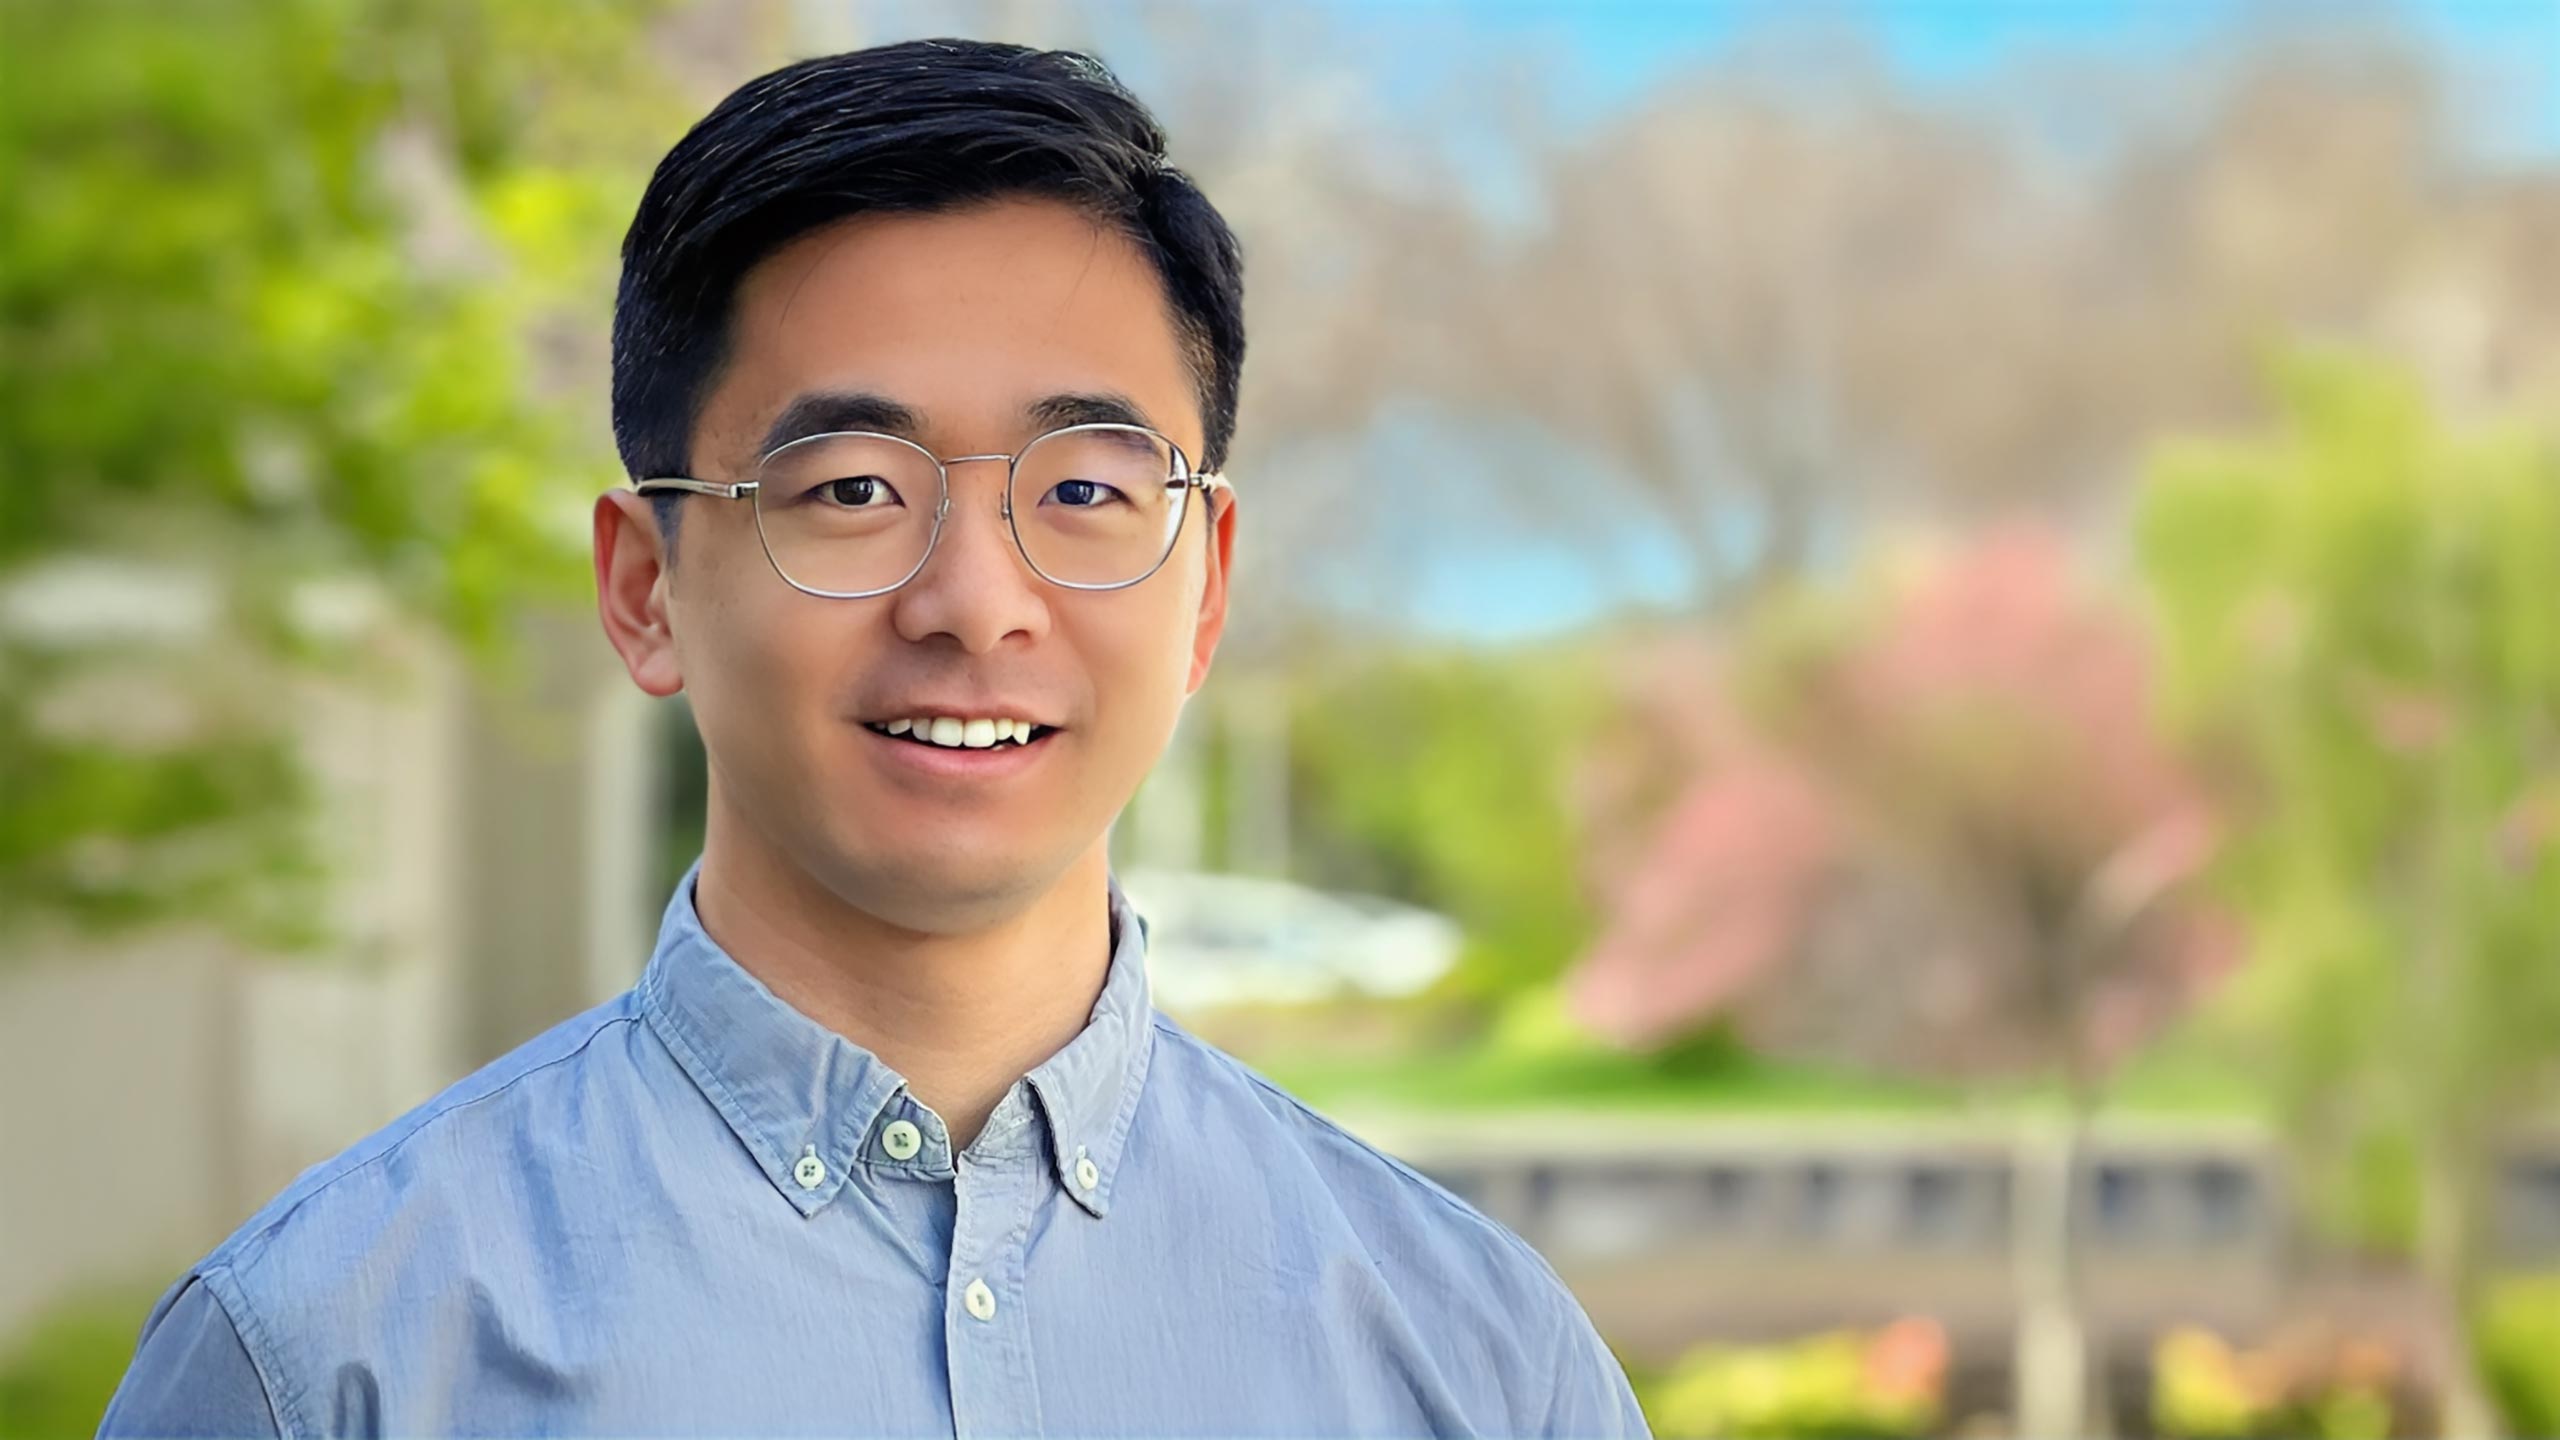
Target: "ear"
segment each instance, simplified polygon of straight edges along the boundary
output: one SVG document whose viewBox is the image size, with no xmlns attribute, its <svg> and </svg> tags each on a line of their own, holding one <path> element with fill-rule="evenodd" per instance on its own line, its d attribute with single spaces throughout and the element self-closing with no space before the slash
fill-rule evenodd
<svg viewBox="0 0 2560 1440">
<path fill-rule="evenodd" d="M 1196 622 L 1191 665 L 1185 695 L 1195 694 L 1207 678 L 1216 648 L 1223 631 L 1227 611 L 1228 585 L 1236 526 L 1237 494 L 1232 488 L 1212 493 L 1223 498 L 1224 504 L 1212 504 L 1206 573 Z"/>
<path fill-rule="evenodd" d="M 634 683 L 650 696 L 664 698 L 684 688 L 668 615 L 669 549 L 659 531 L 650 500 L 627 490 L 615 489 L 599 496 L 592 511 L 593 553 L 600 617 L 609 641 L 621 657 Z"/>
</svg>

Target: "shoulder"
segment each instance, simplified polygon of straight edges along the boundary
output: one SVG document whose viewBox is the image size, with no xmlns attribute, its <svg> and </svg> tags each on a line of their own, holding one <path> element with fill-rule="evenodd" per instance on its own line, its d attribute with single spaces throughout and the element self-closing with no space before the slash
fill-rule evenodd
<svg viewBox="0 0 2560 1440">
<path fill-rule="evenodd" d="M 1155 1149 L 1182 1148 L 1186 1163 L 1159 1164 L 1196 1215 L 1242 1212 L 1233 1225 L 1263 1228 L 1224 1237 L 1227 1256 L 1298 1251 L 1298 1260 L 1320 1266 L 1325 1290 L 1338 1296 L 1347 1287 L 1332 1263 L 1348 1257 L 1375 1284 L 1403 1330 L 1430 1352 L 1443 1377 L 1497 1398 L 1484 1427 L 1519 1434 L 1637 1437 L 1649 1432 L 1623 1370 L 1553 1267 L 1525 1241 L 1435 1181 L 1329 1119 L 1251 1068 L 1158 1013 L 1146 1095 L 1160 1122 Z M 1219 1175 L 1252 1177 L 1241 1193 Z"/>
<path fill-rule="evenodd" d="M 362 1346 L 402 1297 L 441 1293 L 475 1263 L 514 1261 L 507 1249 L 538 1242 L 492 1214 L 543 1165 L 544 1144 L 613 1112 L 627 1112 L 638 1088 L 637 1001 L 629 993 L 558 1024 L 461 1079 L 334 1156 L 309 1167 L 179 1278 L 145 1329 L 146 1350 L 164 1319 L 189 1313 L 180 1297 L 192 1296 L 203 1317 L 218 1316 L 283 1420 L 300 1414 L 314 1366 L 304 1348 L 313 1342 Z"/>
<path fill-rule="evenodd" d="M 226 1302 L 260 1307 L 297 1287 L 347 1270 L 347 1262 L 403 1232 L 467 1210 L 499 1170 L 518 1165 L 579 1112 L 627 1106 L 635 1085 L 632 1045 L 638 1013 L 634 996 L 627 993 L 550 1028 L 459 1080 L 334 1156 L 309 1167 L 204 1257 L 194 1270 L 231 1276 Z"/>
<path fill-rule="evenodd" d="M 1148 1086 L 1151 1098 L 1160 1090 L 1187 1123 L 1183 1132 L 1238 1153 L 1218 1158 L 1244 1162 L 1276 1183 L 1295 1178 L 1301 1199 L 1302 1222 L 1335 1217 L 1357 1238 L 1391 1284 L 1439 1312 L 1476 1317 L 1533 1345 L 1558 1345 L 1564 1331 L 1588 1322 L 1551 1264 L 1524 1240 L 1442 1185 L 1325 1116 L 1247 1065 L 1158 1014 L 1154 1067 L 1169 1084 Z"/>
</svg>

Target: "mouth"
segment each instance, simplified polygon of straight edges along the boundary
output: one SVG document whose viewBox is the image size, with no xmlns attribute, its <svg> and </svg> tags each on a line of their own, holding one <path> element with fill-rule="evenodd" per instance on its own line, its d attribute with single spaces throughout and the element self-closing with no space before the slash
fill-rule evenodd
<svg viewBox="0 0 2560 1440">
<path fill-rule="evenodd" d="M 956 717 L 926 717 L 920 731 L 915 720 L 863 723 L 874 742 L 878 761 L 908 781 L 929 785 L 1010 783 L 1044 767 L 1047 756 L 1058 746 L 1061 729 L 1027 722 L 998 725 L 1002 717 L 962 720 Z"/>
<path fill-rule="evenodd" d="M 922 717 L 882 722 L 864 722 L 865 729 L 906 746 L 943 751 L 1010 751 L 1036 747 L 1059 728 L 1003 717 Z"/>
</svg>

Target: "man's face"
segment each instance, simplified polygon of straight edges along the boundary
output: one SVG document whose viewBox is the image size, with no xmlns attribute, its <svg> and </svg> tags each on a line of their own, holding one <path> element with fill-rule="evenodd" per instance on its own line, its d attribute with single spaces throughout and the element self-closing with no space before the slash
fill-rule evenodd
<svg viewBox="0 0 2560 1440">
<path fill-rule="evenodd" d="M 1001 517 L 1006 465 L 978 461 L 950 467 L 951 510 L 926 566 L 896 591 L 863 600 L 813 598 L 778 578 L 760 546 L 751 503 L 687 498 L 673 564 L 661 579 L 667 641 L 643 687 L 688 690 L 713 771 L 714 805 L 763 856 L 788 858 L 849 904 L 908 928 L 941 934 L 1013 915 L 1095 850 L 1167 742 L 1184 700 L 1203 680 L 1222 625 L 1233 510 L 1194 493 L 1170 559 L 1148 579 L 1124 589 L 1083 593 L 1051 584 L 1027 568 Z M 1115 397 L 1198 462 L 1204 437 L 1197 395 L 1157 273 L 1130 240 L 1057 203 L 1012 201 L 937 215 L 860 217 L 804 236 L 750 271 L 735 298 L 731 362 L 704 406 L 692 445 L 695 477 L 748 480 L 778 417 L 820 395 L 872 395 L 913 413 L 911 439 L 941 457 L 1015 452 L 1057 422 L 1036 417 L 1061 397 Z M 1017 718 L 1056 728 L 1026 751 L 941 751 L 877 733 L 865 723 L 950 714 Z"/>
</svg>

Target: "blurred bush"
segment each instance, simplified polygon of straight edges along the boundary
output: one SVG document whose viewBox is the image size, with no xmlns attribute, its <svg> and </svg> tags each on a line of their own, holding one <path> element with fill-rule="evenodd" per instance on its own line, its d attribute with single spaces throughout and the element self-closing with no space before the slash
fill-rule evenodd
<svg viewBox="0 0 2560 1440">
<path fill-rule="evenodd" d="M 77 1293 L 38 1315 L 17 1345 L 0 1359 L 0 1435 L 16 1440 L 93 1435 L 135 1349 L 141 1326 L 160 1290 L 130 1284 L 97 1287 Z"/>
<path fill-rule="evenodd" d="M 2389 1345 L 2372 1339 L 2312 1331 L 2288 1332 L 2255 1349 L 2236 1348 L 2212 1331 L 2180 1326 L 2163 1334 L 2154 1348 L 2152 1413 L 2159 1435 L 2187 1440 L 2376 1440 L 2416 1432 L 2417 1420 L 2401 1357 Z"/>
<path fill-rule="evenodd" d="M 1661 1440 L 1824 1440 L 1828 1437 L 1921 1436 L 1936 1430 L 1943 1411 L 1949 1348 L 1944 1329 L 1934 1320 L 1907 1317 L 1872 1333 L 1842 1330 L 1770 1346 L 1703 1345 L 1688 1351 L 1645 1397 L 1649 1421 Z"/>
<path fill-rule="evenodd" d="M 2474 1328 L 2480 1368 L 2513 1436 L 2560 1437 L 2560 1271 L 2531 1276 L 2503 1278 L 2490 1284 Z"/>
</svg>

